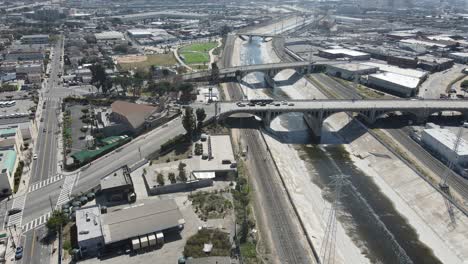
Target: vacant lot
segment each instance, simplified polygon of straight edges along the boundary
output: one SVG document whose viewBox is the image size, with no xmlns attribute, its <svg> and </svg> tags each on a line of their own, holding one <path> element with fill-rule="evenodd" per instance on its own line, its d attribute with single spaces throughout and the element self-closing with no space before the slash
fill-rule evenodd
<svg viewBox="0 0 468 264">
<path fill-rule="evenodd" d="M 179 53 L 181 57 L 183 57 L 184 60 L 186 64 L 199 64 L 206 63 L 210 61 L 209 55 L 209 51 L 217 46 L 217 42 L 208 42 L 206 43 L 196 43 L 185 46 L 181 48 L 180 47 Z"/>
<path fill-rule="evenodd" d="M 140 69 L 138 70 L 148 71 L 151 66 L 174 66 L 177 62 L 172 53 L 168 54 L 161 54 L 149 55 L 141 57 L 132 61 L 126 58 L 121 59 L 117 59 L 118 64 L 120 69 L 125 70 L 131 70 L 135 68 Z"/>
</svg>

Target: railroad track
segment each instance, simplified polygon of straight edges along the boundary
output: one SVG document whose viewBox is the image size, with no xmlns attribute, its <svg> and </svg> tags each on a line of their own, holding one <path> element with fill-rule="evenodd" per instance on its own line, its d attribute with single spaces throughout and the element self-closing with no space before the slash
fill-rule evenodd
<svg viewBox="0 0 468 264">
<path fill-rule="evenodd" d="M 266 210 L 269 221 L 272 225 L 271 227 L 273 239 L 277 240 L 279 244 L 277 248 L 281 263 L 310 263 L 311 260 L 307 256 L 301 242 L 297 238 L 298 234 L 294 227 L 295 225 L 290 217 L 292 210 L 291 205 L 288 205 L 286 194 L 279 181 L 279 177 L 272 160 L 262 140 L 257 129 L 240 129 L 241 133 L 246 140 L 249 150 L 248 157 L 253 166 L 258 183 L 258 188 L 262 188 L 263 199 L 268 210 Z"/>
</svg>

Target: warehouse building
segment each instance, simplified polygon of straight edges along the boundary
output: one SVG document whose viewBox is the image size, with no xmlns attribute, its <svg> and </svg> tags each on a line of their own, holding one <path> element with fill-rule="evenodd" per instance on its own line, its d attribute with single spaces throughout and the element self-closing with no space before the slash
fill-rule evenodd
<svg viewBox="0 0 468 264">
<path fill-rule="evenodd" d="M 468 52 L 454 52 L 456 53 L 451 53 L 450 52 L 449 57 L 455 60 L 456 62 L 464 64 L 468 64 Z"/>
<path fill-rule="evenodd" d="M 111 252 L 115 249 L 119 249 L 131 245 L 133 250 L 137 250 L 143 248 L 148 248 L 155 245 L 162 246 L 165 236 L 180 232 L 185 222 L 174 199 L 167 200 L 148 200 L 142 203 L 118 209 L 107 213 L 98 206 L 85 207 L 76 211 L 76 221 L 78 244 L 83 257 L 90 256 L 94 256 L 99 253 Z"/>
<path fill-rule="evenodd" d="M 49 35 L 26 35 L 21 37 L 21 43 L 24 44 L 48 44 L 49 42 Z"/>
<path fill-rule="evenodd" d="M 334 76 L 348 80 L 353 80 L 357 77 L 364 75 L 375 73 L 377 72 L 378 68 L 373 66 L 366 65 L 354 63 L 342 63 L 344 64 L 327 65 L 326 68 L 326 73 Z"/>
<path fill-rule="evenodd" d="M 454 133 L 447 129 L 436 128 L 424 129 L 422 133 L 421 139 L 424 145 L 429 149 L 440 155 L 441 158 L 446 161 L 452 161 L 461 166 L 466 167 L 468 166 L 468 143 L 465 139 L 461 139 L 457 152 L 455 153 L 453 149 L 456 141 L 457 137 Z"/>
<path fill-rule="evenodd" d="M 124 37 L 122 33 L 115 31 L 105 31 L 107 32 L 95 33 L 95 35 L 96 41 L 99 43 L 116 43 L 116 44 L 120 43 L 124 43 L 126 42 Z"/>
<path fill-rule="evenodd" d="M 374 88 L 381 90 L 388 93 L 403 97 L 412 97 L 416 95 L 418 91 L 418 87 L 420 82 L 420 79 L 413 77 L 403 75 L 390 72 L 383 72 L 381 73 L 372 74 L 368 76 L 367 85 Z"/>
<path fill-rule="evenodd" d="M 335 48 L 331 49 L 319 50 L 319 56 L 326 58 L 332 59 L 343 58 L 348 58 L 354 60 L 369 60 L 371 56 L 370 55 L 370 54 L 354 50 L 342 48 Z"/>
<path fill-rule="evenodd" d="M 419 56 L 418 59 L 418 67 L 426 71 L 433 72 L 443 71 L 452 67 L 454 63 L 454 60 L 446 58 L 435 57 L 430 55 L 426 55 L 424 56 Z"/>
</svg>

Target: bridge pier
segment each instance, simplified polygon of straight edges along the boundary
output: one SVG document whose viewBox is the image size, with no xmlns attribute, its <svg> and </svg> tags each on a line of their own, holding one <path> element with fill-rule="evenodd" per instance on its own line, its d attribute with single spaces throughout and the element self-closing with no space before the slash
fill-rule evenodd
<svg viewBox="0 0 468 264">
<path fill-rule="evenodd" d="M 303 113 L 303 118 L 306 124 L 309 128 L 312 134 L 314 141 L 319 142 L 320 142 L 323 125 L 323 113 L 322 111 L 320 112 Z"/>
</svg>

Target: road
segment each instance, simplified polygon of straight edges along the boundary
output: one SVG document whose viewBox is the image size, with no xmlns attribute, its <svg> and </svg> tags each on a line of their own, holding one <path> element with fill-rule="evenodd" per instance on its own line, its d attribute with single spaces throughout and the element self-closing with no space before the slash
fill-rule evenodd
<svg viewBox="0 0 468 264">
<path fill-rule="evenodd" d="M 50 181 L 49 177 L 55 177 L 57 173 L 57 157 L 59 134 L 58 127 L 59 129 L 58 117 L 60 113 L 60 99 L 55 92 L 57 89 L 61 89 L 59 73 L 61 75 L 63 71 L 63 38 L 60 38 L 57 42 L 54 47 L 49 66 L 50 68 L 50 77 L 46 80 L 46 84 L 41 94 L 46 107 L 42 109 L 41 118 L 44 122 L 40 122 L 37 140 L 35 148 L 35 152 L 37 159 L 33 161 L 31 166 L 32 172 L 29 186 L 34 186 L 38 183 L 43 183 Z M 38 242 L 34 244 L 36 229 L 32 232 L 28 232 L 24 233 L 21 240 L 24 249 L 24 257 L 17 263 L 48 263 L 51 249 L 50 245 Z M 47 220 L 42 214 L 38 216 L 40 220 L 32 219 L 29 216 L 34 216 L 34 212 L 39 212 L 37 207 L 33 205 L 39 200 L 32 193 L 27 194 L 23 212 L 22 226 L 24 226 L 32 221 L 33 229 L 37 226 L 43 226 Z M 43 192 L 39 188 L 36 192 L 41 194 L 42 197 L 48 198 L 47 192 Z"/>
</svg>

